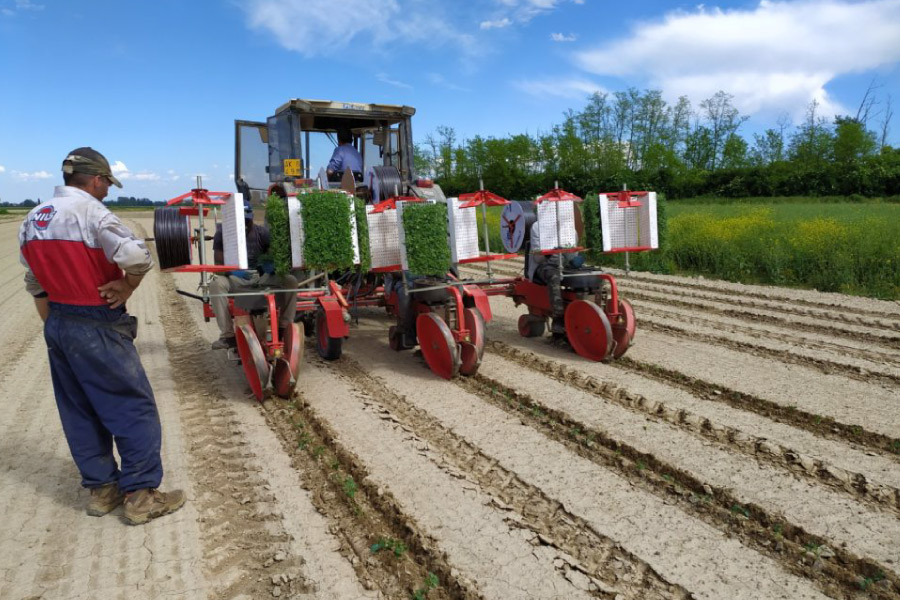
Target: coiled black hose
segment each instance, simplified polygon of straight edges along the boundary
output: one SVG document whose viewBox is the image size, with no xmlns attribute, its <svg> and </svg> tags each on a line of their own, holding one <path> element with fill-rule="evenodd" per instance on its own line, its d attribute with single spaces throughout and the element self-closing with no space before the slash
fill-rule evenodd
<svg viewBox="0 0 900 600">
<path fill-rule="evenodd" d="M 402 183 L 399 171 L 396 166 L 389 165 L 387 166 L 373 166 L 374 180 L 373 184 L 377 191 L 377 196 L 380 202 L 403 193 Z"/>
<path fill-rule="evenodd" d="M 189 216 L 181 215 L 178 207 L 161 207 L 154 210 L 154 236 L 160 269 L 166 269 L 191 264 L 191 244 L 189 222 Z"/>
</svg>

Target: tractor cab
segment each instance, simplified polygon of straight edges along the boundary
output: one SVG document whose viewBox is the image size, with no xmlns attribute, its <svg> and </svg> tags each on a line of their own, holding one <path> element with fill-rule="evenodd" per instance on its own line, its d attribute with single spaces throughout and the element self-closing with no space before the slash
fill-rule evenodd
<svg viewBox="0 0 900 600">
<path fill-rule="evenodd" d="M 414 171 L 411 119 L 416 110 L 408 106 L 293 99 L 280 106 L 265 122 L 235 120 L 235 179 L 238 190 L 258 203 L 274 189 L 283 189 L 286 194 L 296 193 L 301 187 L 338 188 L 350 191 L 374 204 L 394 196 L 413 196 L 446 201 L 440 188 L 428 180 L 417 180 Z M 326 168 L 338 143 L 338 133 L 342 129 L 352 134 L 352 144 L 362 157 L 362 172 L 350 177 L 329 176 Z"/>
</svg>

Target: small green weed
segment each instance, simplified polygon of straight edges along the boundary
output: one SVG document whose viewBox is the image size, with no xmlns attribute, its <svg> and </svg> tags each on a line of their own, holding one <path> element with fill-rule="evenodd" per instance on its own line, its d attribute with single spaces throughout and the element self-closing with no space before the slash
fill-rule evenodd
<svg viewBox="0 0 900 600">
<path fill-rule="evenodd" d="M 402 541 L 391 538 L 379 538 L 370 548 L 371 553 L 376 553 L 383 549 L 391 550 L 395 556 L 399 558 L 406 552 L 407 548 Z"/>
<path fill-rule="evenodd" d="M 859 585 L 862 590 L 866 590 L 872 585 L 876 583 L 885 579 L 885 575 L 881 570 L 877 574 L 872 577 L 866 577 L 864 578 L 860 577 L 859 581 Z"/>
<path fill-rule="evenodd" d="M 312 455 L 317 458 L 321 456 L 325 450 L 324 446 L 320 445 L 315 447 L 312 451 Z"/>
<path fill-rule="evenodd" d="M 751 515 L 749 509 L 738 504 L 734 504 L 731 508 L 731 512 L 736 515 L 738 514 L 742 515 L 746 518 L 750 518 Z"/>
<path fill-rule="evenodd" d="M 433 573 L 429 572 L 422 586 L 413 592 L 411 596 L 412 600 L 426 600 L 427 594 L 433 589 L 439 587 L 439 578 Z"/>
<path fill-rule="evenodd" d="M 355 499 L 355 495 L 358 490 L 358 486 L 352 477 L 348 475 L 342 482 L 342 487 L 345 494 L 351 499 Z"/>
</svg>

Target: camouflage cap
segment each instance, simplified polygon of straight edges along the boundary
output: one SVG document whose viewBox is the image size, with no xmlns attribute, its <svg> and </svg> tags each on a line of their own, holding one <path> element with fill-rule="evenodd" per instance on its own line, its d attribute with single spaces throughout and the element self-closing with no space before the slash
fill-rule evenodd
<svg viewBox="0 0 900 600">
<path fill-rule="evenodd" d="M 100 153 L 89 147 L 82 147 L 71 151 L 63 161 L 62 170 L 65 173 L 83 173 L 91 175 L 98 175 L 106 177 L 110 183 L 122 189 L 122 184 L 113 175 L 109 164 L 106 158 Z"/>
</svg>

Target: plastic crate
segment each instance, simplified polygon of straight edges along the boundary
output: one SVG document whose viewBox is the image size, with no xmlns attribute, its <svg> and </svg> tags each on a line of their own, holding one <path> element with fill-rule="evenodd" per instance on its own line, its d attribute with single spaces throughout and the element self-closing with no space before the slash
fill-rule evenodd
<svg viewBox="0 0 900 600">
<path fill-rule="evenodd" d="M 447 198 L 450 241 L 451 245 L 451 261 L 456 264 L 463 260 L 480 257 L 476 207 L 460 208 L 460 202 L 457 197 Z"/>
</svg>

